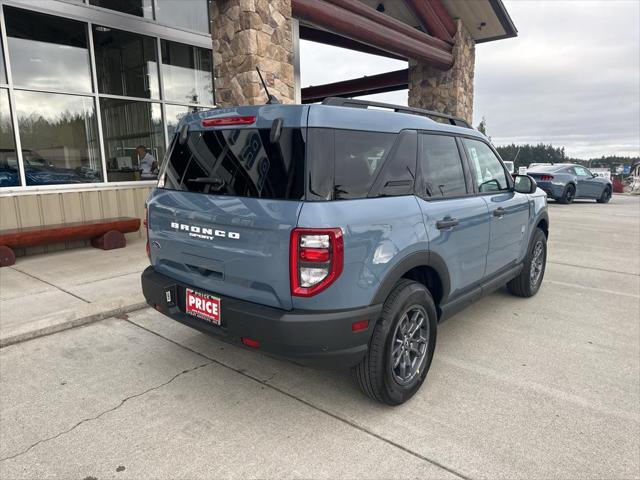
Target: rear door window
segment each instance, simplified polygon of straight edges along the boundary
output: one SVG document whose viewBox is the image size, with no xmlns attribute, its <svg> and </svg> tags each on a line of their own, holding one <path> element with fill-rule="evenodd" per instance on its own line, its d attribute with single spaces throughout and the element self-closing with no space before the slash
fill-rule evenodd
<svg viewBox="0 0 640 480">
<path fill-rule="evenodd" d="M 176 140 L 170 153 L 164 174 L 164 188 L 176 190 L 234 196 L 277 199 L 300 199 L 304 197 L 304 172 L 305 144 L 302 129 L 283 129 L 280 141 L 275 144 L 270 143 L 270 129 L 228 129 L 218 130 L 196 131 L 189 133 L 187 141 L 183 146 Z"/>
<path fill-rule="evenodd" d="M 438 198 L 465 195 L 467 191 L 464 172 L 461 159 L 455 138 L 451 136 L 420 134 L 419 156 L 424 194 L 429 197 Z"/>
<path fill-rule="evenodd" d="M 397 134 L 341 130 L 335 130 L 335 149 L 334 163 L 335 167 L 334 194 L 334 199 L 343 199 L 366 198 L 396 138 Z"/>
</svg>

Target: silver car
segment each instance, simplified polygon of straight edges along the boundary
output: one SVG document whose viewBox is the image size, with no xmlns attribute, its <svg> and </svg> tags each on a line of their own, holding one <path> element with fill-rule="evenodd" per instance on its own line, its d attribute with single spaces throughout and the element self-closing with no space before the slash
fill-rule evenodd
<svg viewBox="0 0 640 480">
<path fill-rule="evenodd" d="M 599 203 L 607 203 L 612 197 L 612 183 L 609 179 L 595 175 L 585 167 L 575 164 L 552 164 L 550 165 L 540 165 L 529 168 L 527 174 L 535 179 L 538 186 L 546 192 L 548 196 L 561 203 L 567 204 L 571 203 L 576 199 L 594 199 Z"/>
</svg>

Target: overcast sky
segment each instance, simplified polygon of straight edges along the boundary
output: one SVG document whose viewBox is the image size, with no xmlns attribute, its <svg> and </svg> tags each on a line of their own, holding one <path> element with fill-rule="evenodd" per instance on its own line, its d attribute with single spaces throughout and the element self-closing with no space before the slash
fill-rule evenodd
<svg viewBox="0 0 640 480">
<path fill-rule="evenodd" d="M 477 45 L 474 108 L 474 126 L 486 116 L 488 132 L 496 146 L 511 143 L 550 143 L 556 146 L 565 146 L 568 155 L 579 158 L 616 154 L 640 156 L 640 0 L 503 0 L 519 32 L 517 38 L 486 43 Z M 302 86 L 317 85 L 405 68 L 407 63 L 303 41 L 301 45 Z M 374 96 L 378 99 L 407 105 L 407 90 Z"/>
</svg>

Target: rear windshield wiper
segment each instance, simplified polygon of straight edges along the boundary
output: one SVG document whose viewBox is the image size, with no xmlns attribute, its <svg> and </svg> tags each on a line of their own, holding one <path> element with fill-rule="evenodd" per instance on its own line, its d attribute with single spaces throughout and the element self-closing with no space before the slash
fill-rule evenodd
<svg viewBox="0 0 640 480">
<path fill-rule="evenodd" d="M 197 178 L 188 179 L 185 181 L 192 183 L 206 184 L 205 193 L 209 193 L 209 191 L 219 192 L 226 191 L 226 183 L 223 178 L 217 177 L 195 177 Z"/>
</svg>

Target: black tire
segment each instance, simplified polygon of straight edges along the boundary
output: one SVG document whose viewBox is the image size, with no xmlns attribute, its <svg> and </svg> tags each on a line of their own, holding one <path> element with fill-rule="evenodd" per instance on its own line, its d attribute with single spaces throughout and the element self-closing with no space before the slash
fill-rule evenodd
<svg viewBox="0 0 640 480">
<path fill-rule="evenodd" d="M 611 187 L 607 186 L 608 187 L 605 187 L 600 197 L 596 201 L 599 203 L 607 203 L 610 201 L 612 193 L 611 191 Z"/>
<path fill-rule="evenodd" d="M 571 184 L 568 184 L 565 188 L 563 192 L 562 197 L 558 199 L 558 202 L 564 204 L 569 204 L 573 202 L 575 198 L 576 189 L 575 185 Z"/>
<path fill-rule="evenodd" d="M 524 266 L 519 275 L 507 284 L 508 290 L 514 295 L 526 298 L 534 296 L 538 291 L 543 279 L 546 267 L 547 248 L 546 237 L 544 233 L 540 228 L 537 228 L 530 243 L 529 249 L 524 261 Z M 540 244 L 542 249 L 541 254 L 541 264 L 537 264 L 537 249 Z"/>
<path fill-rule="evenodd" d="M 424 285 L 408 279 L 401 279 L 386 299 L 381 316 L 374 329 L 368 352 L 362 362 L 352 369 L 353 378 L 363 392 L 376 401 L 390 405 L 399 405 L 410 399 L 418 390 L 424 381 L 431 364 L 436 343 L 437 321 L 436 309 L 432 296 Z M 426 339 L 420 344 L 405 340 L 407 336 L 402 328 L 413 316 L 414 311 L 422 315 L 423 320 L 415 331 L 419 330 L 420 339 L 426 335 Z M 402 371 L 402 365 L 408 365 L 404 361 L 394 368 L 394 359 L 410 358 L 411 352 L 416 354 L 409 369 L 414 373 L 407 372 L 406 383 L 401 383 L 396 370 Z M 394 351 L 398 352 L 402 348 L 399 356 L 393 357 Z M 404 342 L 397 339 L 398 334 L 404 337 Z M 420 349 L 420 358 L 416 349 Z"/>
</svg>

